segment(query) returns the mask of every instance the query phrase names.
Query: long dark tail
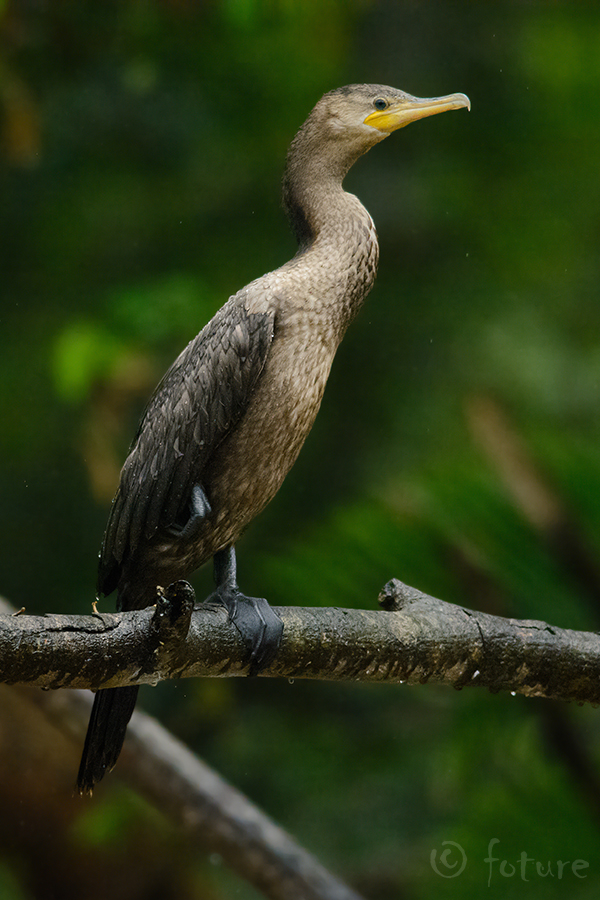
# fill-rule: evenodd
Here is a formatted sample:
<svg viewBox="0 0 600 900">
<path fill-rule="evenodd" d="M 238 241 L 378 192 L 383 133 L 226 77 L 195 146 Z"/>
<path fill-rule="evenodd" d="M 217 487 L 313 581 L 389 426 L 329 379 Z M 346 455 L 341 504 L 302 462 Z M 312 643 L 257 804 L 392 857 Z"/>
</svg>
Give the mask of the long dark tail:
<svg viewBox="0 0 600 900">
<path fill-rule="evenodd" d="M 96 694 L 89 723 L 77 780 L 79 794 L 91 794 L 94 787 L 116 764 L 124 742 L 127 726 L 134 710 L 139 686 L 126 687 L 101 690 Z"/>
</svg>

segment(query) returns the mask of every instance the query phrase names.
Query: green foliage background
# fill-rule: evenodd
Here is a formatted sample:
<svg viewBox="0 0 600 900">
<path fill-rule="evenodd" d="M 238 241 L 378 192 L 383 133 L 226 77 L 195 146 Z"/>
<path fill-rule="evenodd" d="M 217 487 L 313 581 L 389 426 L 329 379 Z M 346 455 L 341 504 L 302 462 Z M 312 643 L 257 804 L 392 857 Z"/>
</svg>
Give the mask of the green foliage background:
<svg viewBox="0 0 600 900">
<path fill-rule="evenodd" d="M 0 590 L 13 602 L 35 612 L 87 612 L 93 598 L 97 552 L 120 465 L 146 398 L 171 360 L 232 292 L 295 252 L 279 203 L 279 184 L 286 146 L 320 94 L 340 84 L 365 81 L 395 85 L 423 97 L 463 90 L 472 98 L 472 110 L 426 120 L 391 137 L 356 166 L 346 181 L 376 218 L 382 259 L 377 286 L 341 347 L 315 430 L 280 494 L 239 545 L 240 583 L 277 604 L 374 606 L 381 585 L 393 576 L 446 599 L 501 614 L 544 619 L 565 627 L 597 629 L 600 610 L 596 557 L 600 543 L 600 305 L 600 14 L 596 4 L 363 0 L 214 0 L 6 1 L 0 4 L 0 412 Z M 600 883 L 598 712 L 475 692 L 262 681 L 165 685 L 144 694 L 144 704 L 322 859 L 371 898 L 596 897 Z M 218 863 L 190 852 L 162 821 L 120 785 L 116 772 L 89 805 L 64 795 L 70 813 L 63 846 L 144 870 L 137 841 L 148 849 L 166 881 L 115 886 L 104 869 L 103 897 L 256 897 Z M 44 827 L 26 820 L 0 846 L 0 895 L 13 898 L 94 896 L 82 870 L 40 889 L 27 835 Z M 515 477 L 503 475 L 502 437 L 509 433 L 554 498 L 567 532 L 526 515 L 515 498 Z M 515 863 L 523 850 L 537 862 L 584 859 L 590 868 L 543 878 L 532 867 L 508 877 L 483 862 L 495 837 L 495 856 Z M 446 840 L 460 844 L 469 860 L 462 875 L 448 879 L 433 872 L 429 855 Z M 493 453 L 476 437 L 497 411 L 501 418 Z M 197 589 L 207 590 L 211 572 L 203 572 Z"/>
</svg>

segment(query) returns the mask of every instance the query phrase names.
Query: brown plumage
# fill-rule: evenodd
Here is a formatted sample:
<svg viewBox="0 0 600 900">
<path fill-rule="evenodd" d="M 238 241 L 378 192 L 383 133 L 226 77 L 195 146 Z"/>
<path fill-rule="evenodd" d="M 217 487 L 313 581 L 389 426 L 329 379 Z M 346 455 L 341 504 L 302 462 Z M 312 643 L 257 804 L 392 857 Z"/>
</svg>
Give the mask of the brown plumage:
<svg viewBox="0 0 600 900">
<path fill-rule="evenodd" d="M 378 245 L 373 220 L 357 198 L 342 189 L 342 179 L 358 157 L 398 128 L 427 115 L 470 105 L 464 94 L 421 101 L 393 88 L 376 85 L 354 85 L 329 92 L 319 101 L 289 147 L 283 186 L 283 202 L 300 247 L 294 259 L 256 280 L 231 297 L 173 364 L 150 400 L 124 466 L 106 530 L 99 567 L 98 592 L 106 595 L 117 589 L 119 610 L 142 608 L 155 602 L 157 587 L 183 578 L 213 557 L 217 588 L 211 598 L 223 602 L 251 651 L 251 671 L 259 671 L 275 654 L 283 627 L 264 600 L 244 597 L 236 586 L 234 544 L 248 524 L 274 496 L 297 457 L 317 414 L 335 352 L 348 326 L 374 282 L 378 258 Z M 136 698 L 137 686 L 97 692 L 78 778 L 79 792 L 89 792 L 117 760 Z"/>
</svg>

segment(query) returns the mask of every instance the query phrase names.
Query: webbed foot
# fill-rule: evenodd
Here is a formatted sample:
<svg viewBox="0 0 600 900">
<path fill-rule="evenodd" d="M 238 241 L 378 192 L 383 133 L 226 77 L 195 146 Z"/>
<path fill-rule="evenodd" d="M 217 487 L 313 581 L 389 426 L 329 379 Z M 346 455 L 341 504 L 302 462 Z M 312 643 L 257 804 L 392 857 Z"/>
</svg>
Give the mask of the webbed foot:
<svg viewBox="0 0 600 900">
<path fill-rule="evenodd" d="M 247 597 L 238 589 L 236 578 L 236 563 L 234 547 L 230 547 L 214 555 L 214 570 L 216 589 L 207 600 L 221 603 L 227 610 L 232 622 L 240 634 L 250 653 L 249 668 L 249 676 L 255 676 L 273 660 L 280 645 L 283 632 L 283 623 L 264 598 Z"/>
<path fill-rule="evenodd" d="M 192 489 L 189 504 L 189 515 L 187 519 L 184 523 L 173 523 L 168 527 L 168 531 L 175 537 L 181 540 L 191 540 L 196 537 L 203 526 L 206 518 L 212 512 L 211 507 L 205 492 L 200 484 L 196 484 Z"/>
</svg>

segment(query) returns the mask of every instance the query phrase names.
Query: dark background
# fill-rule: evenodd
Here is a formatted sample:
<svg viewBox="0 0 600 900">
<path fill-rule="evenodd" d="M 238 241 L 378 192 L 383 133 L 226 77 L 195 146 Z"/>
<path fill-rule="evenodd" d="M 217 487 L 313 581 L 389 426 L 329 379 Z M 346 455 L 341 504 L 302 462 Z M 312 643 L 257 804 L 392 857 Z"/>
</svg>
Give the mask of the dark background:
<svg viewBox="0 0 600 900">
<path fill-rule="evenodd" d="M 596 4 L 277 0 L 66 2 L 0 2 L 0 591 L 29 612 L 88 612 L 94 595 L 97 554 L 117 476 L 143 404 L 168 364 L 232 292 L 291 257 L 295 246 L 280 208 L 280 180 L 287 144 L 322 92 L 348 82 L 388 83 L 423 97 L 465 91 L 473 109 L 428 119 L 394 135 L 355 166 L 345 185 L 361 197 L 377 223 L 382 250 L 378 283 L 339 351 L 317 424 L 285 486 L 237 547 L 243 589 L 275 603 L 374 608 L 381 585 L 393 576 L 448 600 L 503 615 L 543 619 L 564 627 L 597 629 L 600 616 L 597 557 L 600 540 L 600 305 L 600 16 Z M 230 680 L 168 684 L 142 692 L 142 703 L 322 859 L 371 898 L 596 897 L 600 884 L 598 711 L 472 691 Z M 23 801 L 23 783 L 44 780 L 44 754 L 55 753 L 38 734 L 36 763 L 4 731 L 1 760 L 0 896 L 5 900 L 61 897 L 254 899 L 257 895 L 212 859 L 191 852 L 158 816 L 111 775 L 89 803 L 71 797 L 77 753 L 65 750 L 65 785 L 45 784 L 52 820 L 39 800 Z M 446 879 L 432 870 L 429 855 L 446 840 L 460 844 L 469 862 L 461 876 Z M 545 878 L 530 867 L 509 877 L 483 862 L 495 837 L 494 856 L 515 863 L 522 853 L 555 869 Z M 590 862 L 579 879 L 568 866 L 558 879 L 557 860 Z M 211 583 L 208 570 L 197 581 L 200 593 Z"/>
</svg>

